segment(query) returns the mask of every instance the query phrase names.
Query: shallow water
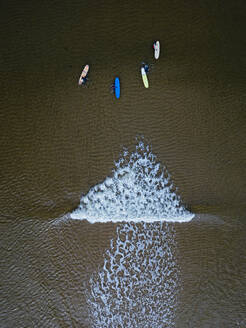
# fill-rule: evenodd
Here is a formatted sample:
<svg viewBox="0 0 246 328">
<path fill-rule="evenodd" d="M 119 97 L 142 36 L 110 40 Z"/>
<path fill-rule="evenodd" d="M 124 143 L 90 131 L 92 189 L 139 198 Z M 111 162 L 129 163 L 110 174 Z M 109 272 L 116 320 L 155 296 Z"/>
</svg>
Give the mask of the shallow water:
<svg viewBox="0 0 246 328">
<path fill-rule="evenodd" d="M 111 327 L 201 327 L 245 327 L 246 307 L 246 250 L 245 201 L 246 161 L 245 133 L 246 73 L 245 17 L 246 7 L 245 1 L 198 1 L 186 4 L 181 1 L 93 1 L 73 1 L 67 2 L 6 2 L 1 5 L 0 105 L 1 133 L 1 183 L 0 206 L 1 228 L 0 327 Z M 110 192 L 111 200 L 115 196 L 116 204 L 110 211 L 119 211 L 118 216 L 105 209 L 105 198 L 99 204 L 95 187 L 105 186 L 117 171 L 115 167 L 126 147 L 131 155 L 136 152 L 136 136 L 143 136 L 156 160 L 147 164 L 150 176 L 144 177 L 145 185 L 136 183 L 136 171 L 131 170 L 115 184 L 119 189 L 126 184 L 136 205 L 132 206 L 119 192 Z M 153 186 L 149 179 L 154 177 L 157 163 L 170 176 L 171 182 L 178 190 L 173 190 L 157 175 L 163 185 L 156 198 L 149 198 Z M 149 90 L 143 87 L 139 68 L 142 61 L 150 63 Z M 88 88 L 79 88 L 77 84 L 82 67 L 88 63 L 90 67 Z M 118 102 L 109 91 L 115 76 L 119 76 L 121 81 L 121 97 Z M 161 40 L 161 56 L 157 62 L 153 57 L 152 42 L 157 39 Z M 86 195 L 91 195 L 86 207 L 82 207 L 84 215 L 73 219 L 70 214 L 80 209 Z M 195 217 L 189 222 L 166 222 L 176 212 L 175 220 L 184 221 L 183 214 L 194 213 Z M 96 217 L 105 222 L 90 224 L 84 217 L 94 213 L 97 206 Z M 125 244 L 122 233 L 131 241 Z M 108 188 L 102 195 L 109 199 Z M 146 221 L 138 222 L 139 216 Z M 170 195 L 175 192 L 174 200 Z"/>
</svg>

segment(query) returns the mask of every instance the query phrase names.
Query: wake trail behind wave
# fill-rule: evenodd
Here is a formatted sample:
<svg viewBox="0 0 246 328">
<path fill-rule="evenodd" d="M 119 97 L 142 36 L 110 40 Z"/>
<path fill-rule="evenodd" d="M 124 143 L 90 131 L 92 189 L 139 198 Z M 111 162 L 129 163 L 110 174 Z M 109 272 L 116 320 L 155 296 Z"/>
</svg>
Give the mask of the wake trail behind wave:
<svg viewBox="0 0 246 328">
<path fill-rule="evenodd" d="M 116 240 L 112 240 L 110 248 L 106 251 L 103 267 L 92 275 L 86 297 L 87 298 L 88 312 L 92 328 L 119 328 L 130 327 L 155 328 L 174 327 L 177 302 L 179 291 L 179 267 L 176 260 L 175 255 L 176 244 L 175 239 L 175 231 L 172 226 L 167 223 L 142 223 L 138 225 L 127 223 L 117 227 L 117 236 Z"/>
</svg>

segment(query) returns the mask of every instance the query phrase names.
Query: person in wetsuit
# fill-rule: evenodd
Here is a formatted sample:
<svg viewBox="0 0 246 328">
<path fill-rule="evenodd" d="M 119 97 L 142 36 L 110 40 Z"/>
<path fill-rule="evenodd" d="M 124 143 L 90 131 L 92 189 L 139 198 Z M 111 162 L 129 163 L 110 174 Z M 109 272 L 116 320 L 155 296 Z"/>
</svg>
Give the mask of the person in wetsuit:
<svg viewBox="0 0 246 328">
<path fill-rule="evenodd" d="M 149 65 L 143 62 L 142 61 L 142 66 L 144 69 L 146 73 L 146 75 L 149 71 Z"/>
<path fill-rule="evenodd" d="M 86 78 L 88 77 L 83 77 L 82 80 L 82 85 L 85 85 L 88 79 Z"/>
</svg>

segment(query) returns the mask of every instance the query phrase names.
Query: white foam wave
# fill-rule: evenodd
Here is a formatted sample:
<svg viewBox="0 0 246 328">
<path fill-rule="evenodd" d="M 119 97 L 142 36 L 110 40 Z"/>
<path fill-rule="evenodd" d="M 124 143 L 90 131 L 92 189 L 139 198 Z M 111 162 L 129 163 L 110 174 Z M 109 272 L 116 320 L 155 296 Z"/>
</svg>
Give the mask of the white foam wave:
<svg viewBox="0 0 246 328">
<path fill-rule="evenodd" d="M 126 148 L 118 162 L 115 163 L 115 168 L 112 173 L 112 176 L 108 177 L 101 183 L 93 187 L 89 190 L 88 194 L 82 197 L 78 208 L 71 214 L 71 218 L 76 219 L 86 219 L 92 223 L 98 222 L 143 221 L 149 222 L 160 221 L 177 221 L 182 222 L 191 220 L 194 215 L 188 211 L 181 205 L 180 198 L 176 193 L 169 174 L 166 168 L 159 163 L 148 145 L 146 145 L 141 140 L 136 147 L 136 151 L 130 154 Z"/>
<path fill-rule="evenodd" d="M 94 328 L 124 328 L 128 327 L 155 328 L 174 327 L 179 287 L 179 268 L 177 265 L 175 255 L 176 245 L 174 236 L 175 232 L 172 225 L 165 223 L 153 223 L 149 224 L 145 223 L 135 224 L 128 223 L 117 227 L 117 239 L 111 242 L 111 247 L 106 253 L 103 267 L 91 277 L 87 294 L 88 311 L 91 325 Z"/>
</svg>

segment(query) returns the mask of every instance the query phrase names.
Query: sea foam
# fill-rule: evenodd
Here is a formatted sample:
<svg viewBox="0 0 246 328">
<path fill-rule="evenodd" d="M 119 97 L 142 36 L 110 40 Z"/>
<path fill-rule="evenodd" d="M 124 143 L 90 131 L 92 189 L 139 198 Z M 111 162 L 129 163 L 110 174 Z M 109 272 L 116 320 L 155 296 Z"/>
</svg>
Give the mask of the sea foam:
<svg viewBox="0 0 246 328">
<path fill-rule="evenodd" d="M 137 224 L 129 222 L 117 226 L 117 235 L 116 239 L 111 241 L 110 247 L 106 252 L 103 266 L 91 276 L 86 296 L 88 308 L 88 316 L 90 320 L 90 326 L 93 328 L 124 328 L 128 327 L 155 328 L 170 328 L 175 326 L 175 318 L 177 311 L 180 287 L 180 271 L 175 255 L 177 249 L 174 226 L 169 223 L 160 222 L 150 223 L 142 222 Z"/>
<path fill-rule="evenodd" d="M 102 182 L 92 187 L 86 195 L 82 197 L 78 209 L 71 213 L 71 219 L 85 219 L 92 223 L 99 222 L 112 222 L 133 221 L 137 222 L 142 221 L 148 222 L 161 221 L 176 221 L 181 222 L 190 221 L 194 215 L 184 208 L 171 180 L 170 175 L 165 167 L 158 162 L 156 156 L 151 152 L 151 147 L 140 140 L 136 146 L 135 151 L 131 153 L 125 148 L 119 160 L 115 164 L 112 174 Z"/>
</svg>

